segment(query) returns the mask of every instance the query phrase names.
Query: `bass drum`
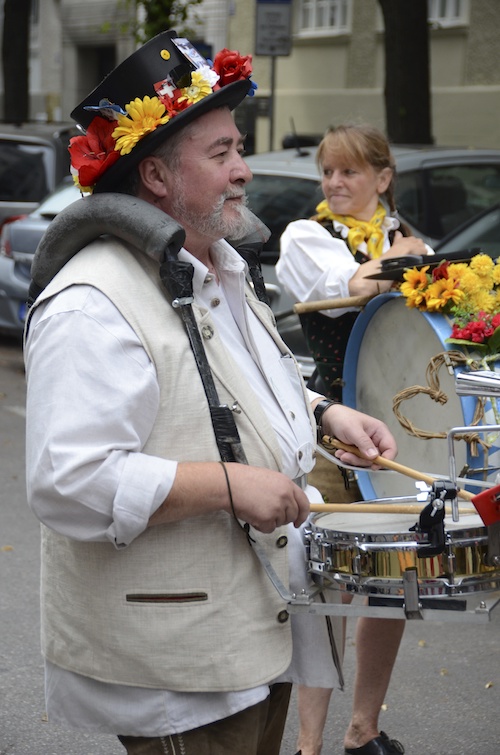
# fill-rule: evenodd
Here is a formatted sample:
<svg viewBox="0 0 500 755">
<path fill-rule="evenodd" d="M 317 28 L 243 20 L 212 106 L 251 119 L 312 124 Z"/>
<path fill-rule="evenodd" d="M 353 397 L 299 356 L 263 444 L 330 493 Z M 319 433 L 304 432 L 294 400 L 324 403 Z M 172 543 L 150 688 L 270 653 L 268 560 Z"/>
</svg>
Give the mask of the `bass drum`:
<svg viewBox="0 0 500 755">
<path fill-rule="evenodd" d="M 446 351 L 457 350 L 456 345 L 444 343 L 451 333 L 451 325 L 446 316 L 408 308 L 403 297 L 398 293 L 380 295 L 371 300 L 356 320 L 349 339 L 345 357 L 343 377 L 344 383 L 343 400 L 346 405 L 381 419 L 387 424 L 396 439 L 398 447 L 397 462 L 425 473 L 449 476 L 450 462 L 447 438 L 417 438 L 402 427 L 393 411 L 393 398 L 403 390 L 415 385 L 427 387 L 426 370 L 432 358 Z M 470 425 L 473 419 L 477 398 L 469 396 L 458 396 L 455 387 L 455 374 L 466 369 L 461 364 L 452 374 L 443 366 L 439 371 L 440 390 L 449 398 L 445 404 L 436 403 L 428 394 L 419 393 L 400 405 L 400 412 L 416 428 L 431 433 L 446 433 L 452 428 Z M 358 472 L 358 485 L 363 499 L 368 500 L 416 494 L 415 481 L 402 475 L 385 471 Z M 479 471 L 474 479 L 486 479 L 494 486 L 500 460 L 499 443 L 497 437 L 487 438 L 492 444 L 487 459 L 478 445 L 479 455 L 472 457 L 468 444 L 462 440 L 455 440 L 454 447 L 457 475 L 467 465 L 479 470 L 487 466 L 492 467 L 489 475 Z M 497 424 L 489 401 L 481 424 Z M 473 493 L 480 492 L 478 486 L 465 485 Z"/>
</svg>

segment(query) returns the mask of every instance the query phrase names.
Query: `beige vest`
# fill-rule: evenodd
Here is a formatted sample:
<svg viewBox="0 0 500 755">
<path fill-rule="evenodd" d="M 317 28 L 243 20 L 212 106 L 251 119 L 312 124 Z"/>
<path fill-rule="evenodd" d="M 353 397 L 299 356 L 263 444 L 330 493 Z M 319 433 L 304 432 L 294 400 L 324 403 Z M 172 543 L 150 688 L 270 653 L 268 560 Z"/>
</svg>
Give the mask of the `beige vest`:
<svg viewBox="0 0 500 755">
<path fill-rule="evenodd" d="M 234 519 L 223 511 L 177 523 L 148 529 L 127 547 L 118 549 L 109 543 L 77 542 L 42 526 L 42 645 L 45 656 L 60 667 L 106 682 L 184 691 L 240 690 L 270 681 L 286 669 L 291 659 L 290 623 L 283 603 Z M 144 453 L 180 460 L 210 461 L 219 459 L 204 391 L 180 317 L 168 301 L 158 275 L 158 264 L 111 238 L 91 244 L 68 263 L 42 294 L 37 304 L 74 283 L 88 283 L 102 290 L 115 304 L 135 330 L 156 367 L 160 388 L 160 409 Z M 231 406 L 237 401 L 242 413 L 237 415 L 238 430 L 250 464 L 280 469 L 280 452 L 276 437 L 253 391 L 221 343 L 209 312 L 194 307 L 221 402 Z M 282 528 L 267 536 L 251 531 L 266 548 L 268 557 L 284 583 L 288 583 L 287 548 L 283 546 Z M 251 305 L 285 354 L 289 352 L 274 331 L 271 312 L 249 293 Z"/>
</svg>

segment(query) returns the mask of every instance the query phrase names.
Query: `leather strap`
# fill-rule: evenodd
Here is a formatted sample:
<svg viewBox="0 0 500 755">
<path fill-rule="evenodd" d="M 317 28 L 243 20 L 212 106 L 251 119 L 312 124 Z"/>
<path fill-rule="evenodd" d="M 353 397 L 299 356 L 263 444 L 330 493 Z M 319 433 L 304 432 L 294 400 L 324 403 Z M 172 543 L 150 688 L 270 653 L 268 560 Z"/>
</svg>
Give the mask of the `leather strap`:
<svg viewBox="0 0 500 755">
<path fill-rule="evenodd" d="M 321 399 L 315 407 L 313 412 L 318 430 L 318 434 L 321 435 L 321 423 L 322 417 L 324 413 L 328 408 L 337 402 L 327 399 Z"/>
</svg>

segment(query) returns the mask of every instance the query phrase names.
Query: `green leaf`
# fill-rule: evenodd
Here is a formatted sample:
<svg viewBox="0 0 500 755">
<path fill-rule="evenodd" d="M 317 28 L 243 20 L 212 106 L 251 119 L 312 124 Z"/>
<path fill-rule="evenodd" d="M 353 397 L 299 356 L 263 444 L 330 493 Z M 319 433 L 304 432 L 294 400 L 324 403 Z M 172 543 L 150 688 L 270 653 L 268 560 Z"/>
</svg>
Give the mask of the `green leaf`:
<svg viewBox="0 0 500 755">
<path fill-rule="evenodd" d="M 489 338 L 488 343 L 490 349 L 492 353 L 500 353 L 500 327 L 497 327 L 491 337 Z"/>
<path fill-rule="evenodd" d="M 487 353 L 489 349 L 488 345 L 484 343 L 478 343 L 462 339 L 449 338 L 445 339 L 445 343 L 450 343 L 455 344 L 474 350 L 485 353 Z"/>
</svg>

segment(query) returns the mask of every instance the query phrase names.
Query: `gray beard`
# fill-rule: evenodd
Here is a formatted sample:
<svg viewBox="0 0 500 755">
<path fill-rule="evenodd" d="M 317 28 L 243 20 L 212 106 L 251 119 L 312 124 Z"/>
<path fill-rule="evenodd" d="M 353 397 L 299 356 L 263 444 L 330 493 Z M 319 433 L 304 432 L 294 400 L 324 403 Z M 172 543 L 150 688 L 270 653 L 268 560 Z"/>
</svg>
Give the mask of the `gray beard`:
<svg viewBox="0 0 500 755">
<path fill-rule="evenodd" d="M 250 234 L 255 228 L 255 217 L 247 206 L 247 196 L 243 196 L 240 204 L 234 204 L 235 214 L 231 217 L 224 217 L 223 211 L 225 199 L 234 195 L 228 192 L 221 196 L 209 213 L 201 214 L 191 211 L 185 206 L 183 192 L 178 189 L 172 204 L 172 214 L 182 225 L 186 225 L 194 229 L 199 233 L 210 238 L 243 238 Z"/>
</svg>

